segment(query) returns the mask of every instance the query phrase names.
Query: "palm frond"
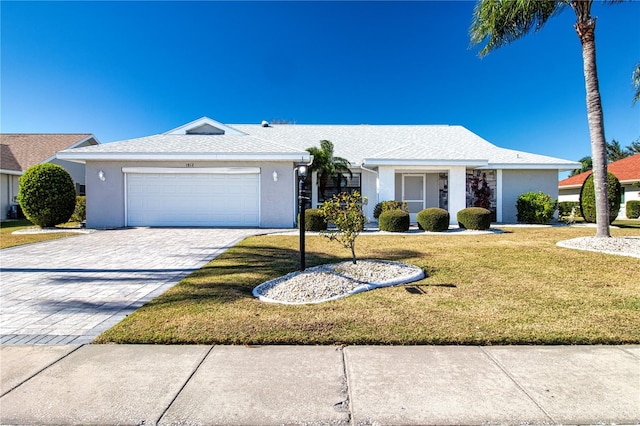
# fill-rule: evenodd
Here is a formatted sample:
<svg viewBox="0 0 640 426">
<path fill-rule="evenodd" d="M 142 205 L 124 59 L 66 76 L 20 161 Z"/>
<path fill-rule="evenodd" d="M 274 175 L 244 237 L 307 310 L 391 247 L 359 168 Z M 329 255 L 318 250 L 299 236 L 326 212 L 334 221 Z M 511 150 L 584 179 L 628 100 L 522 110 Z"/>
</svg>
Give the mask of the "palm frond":
<svg viewBox="0 0 640 426">
<path fill-rule="evenodd" d="M 550 18 L 561 11 L 568 4 L 559 0 L 480 0 L 474 7 L 472 24 L 470 28 L 470 46 L 485 44 L 479 53 L 481 57 L 526 35 L 533 30 L 535 32 L 539 31 Z"/>
</svg>

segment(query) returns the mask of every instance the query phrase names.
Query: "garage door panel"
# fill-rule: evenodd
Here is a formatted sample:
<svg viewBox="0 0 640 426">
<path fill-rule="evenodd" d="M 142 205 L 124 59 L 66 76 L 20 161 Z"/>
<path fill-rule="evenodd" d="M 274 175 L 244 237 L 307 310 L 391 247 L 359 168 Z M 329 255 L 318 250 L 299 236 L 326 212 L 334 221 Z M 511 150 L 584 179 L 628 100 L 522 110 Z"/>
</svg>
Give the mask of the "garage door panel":
<svg viewBox="0 0 640 426">
<path fill-rule="evenodd" d="M 259 226 L 259 174 L 161 174 L 129 173 L 127 177 L 127 222 L 129 226 Z"/>
</svg>

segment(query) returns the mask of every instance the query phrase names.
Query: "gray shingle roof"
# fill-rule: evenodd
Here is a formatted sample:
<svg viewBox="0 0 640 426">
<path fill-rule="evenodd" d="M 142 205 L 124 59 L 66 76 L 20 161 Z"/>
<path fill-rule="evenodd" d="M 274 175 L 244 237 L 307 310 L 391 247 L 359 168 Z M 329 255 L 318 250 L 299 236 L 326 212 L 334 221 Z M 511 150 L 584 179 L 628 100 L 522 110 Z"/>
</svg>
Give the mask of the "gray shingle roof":
<svg viewBox="0 0 640 426">
<path fill-rule="evenodd" d="M 70 151 L 76 153 L 109 153 L 132 154 L 138 153 L 147 154 L 178 154 L 182 153 L 189 154 L 252 154 L 305 153 L 303 149 L 296 149 L 273 141 L 265 140 L 249 135 L 184 135 L 160 134 L 150 136 L 104 144 L 93 147 L 78 148 Z"/>
<path fill-rule="evenodd" d="M 463 164 L 489 167 L 498 165 L 503 168 L 519 167 L 574 169 L 577 163 L 561 159 L 501 148 L 496 146 L 461 126 L 437 125 L 317 125 L 277 124 L 265 126 L 258 124 L 235 124 L 227 127 L 242 133 L 221 135 L 183 134 L 167 133 L 95 146 L 63 151 L 63 158 L 70 159 L 97 158 L 102 155 L 123 159 L 144 156 L 148 158 L 227 158 L 234 157 L 239 159 L 252 157 L 255 161 L 261 157 L 289 159 L 295 156 L 308 155 L 306 148 L 319 145 L 321 140 L 326 139 L 334 143 L 335 155 L 348 159 L 354 165 L 405 164 Z M 204 117 L 193 122 L 199 125 L 209 120 L 214 124 L 218 123 Z M 178 130 L 183 131 L 186 126 L 181 126 Z"/>
<path fill-rule="evenodd" d="M 255 125 L 230 125 L 234 128 L 257 137 L 286 143 L 291 146 L 304 149 L 319 145 L 320 140 L 327 139 L 334 143 L 335 155 L 346 158 L 353 164 L 375 164 L 377 160 L 420 161 L 424 160 L 459 161 L 484 161 L 489 164 L 512 165 L 516 167 L 529 164 L 538 165 L 560 166 L 574 168 L 576 163 L 567 160 L 497 147 L 462 126 L 436 125 L 276 125 L 266 127 Z"/>
</svg>

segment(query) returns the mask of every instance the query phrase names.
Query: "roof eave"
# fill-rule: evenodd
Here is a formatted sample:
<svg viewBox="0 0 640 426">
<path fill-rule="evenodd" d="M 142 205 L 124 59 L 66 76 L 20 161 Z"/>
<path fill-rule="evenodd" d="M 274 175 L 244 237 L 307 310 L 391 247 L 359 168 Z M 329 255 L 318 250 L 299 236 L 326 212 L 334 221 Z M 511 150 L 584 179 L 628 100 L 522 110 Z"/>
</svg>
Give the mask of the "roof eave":
<svg viewBox="0 0 640 426">
<path fill-rule="evenodd" d="M 532 169 L 553 170 L 564 171 L 574 170 L 579 167 L 580 167 L 580 163 L 516 163 L 518 164 L 510 163 L 490 163 L 485 167 L 489 169 L 517 170 Z"/>
<path fill-rule="evenodd" d="M 58 159 L 83 163 L 87 161 L 296 161 L 309 162 L 312 157 L 308 152 L 292 153 L 249 153 L 245 154 L 239 153 L 85 153 L 67 152 L 63 151 L 56 154 Z"/>
<path fill-rule="evenodd" d="M 422 160 L 408 159 L 384 159 L 371 158 L 362 160 L 362 165 L 371 166 L 459 166 L 480 167 L 485 166 L 488 164 L 486 160 L 430 160 L 426 159 Z"/>
<path fill-rule="evenodd" d="M 4 174 L 18 176 L 24 175 L 22 174 L 25 172 L 21 171 L 12 170 L 4 169 L 0 169 L 0 174 Z"/>
</svg>

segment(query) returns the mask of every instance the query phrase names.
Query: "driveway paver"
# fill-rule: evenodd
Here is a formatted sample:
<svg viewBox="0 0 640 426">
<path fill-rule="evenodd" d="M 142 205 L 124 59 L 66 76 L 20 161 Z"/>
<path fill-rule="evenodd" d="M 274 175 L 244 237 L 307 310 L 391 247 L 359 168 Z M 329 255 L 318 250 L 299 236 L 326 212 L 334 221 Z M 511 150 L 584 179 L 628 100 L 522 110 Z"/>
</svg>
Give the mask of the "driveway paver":
<svg viewBox="0 0 640 426">
<path fill-rule="evenodd" d="M 74 237 L 5 249 L 0 252 L 0 344 L 88 344 L 98 335 L 144 304 L 166 291 L 180 280 L 246 237 L 271 232 L 263 229 L 179 228 L 130 228 L 95 232 Z"/>
</svg>

